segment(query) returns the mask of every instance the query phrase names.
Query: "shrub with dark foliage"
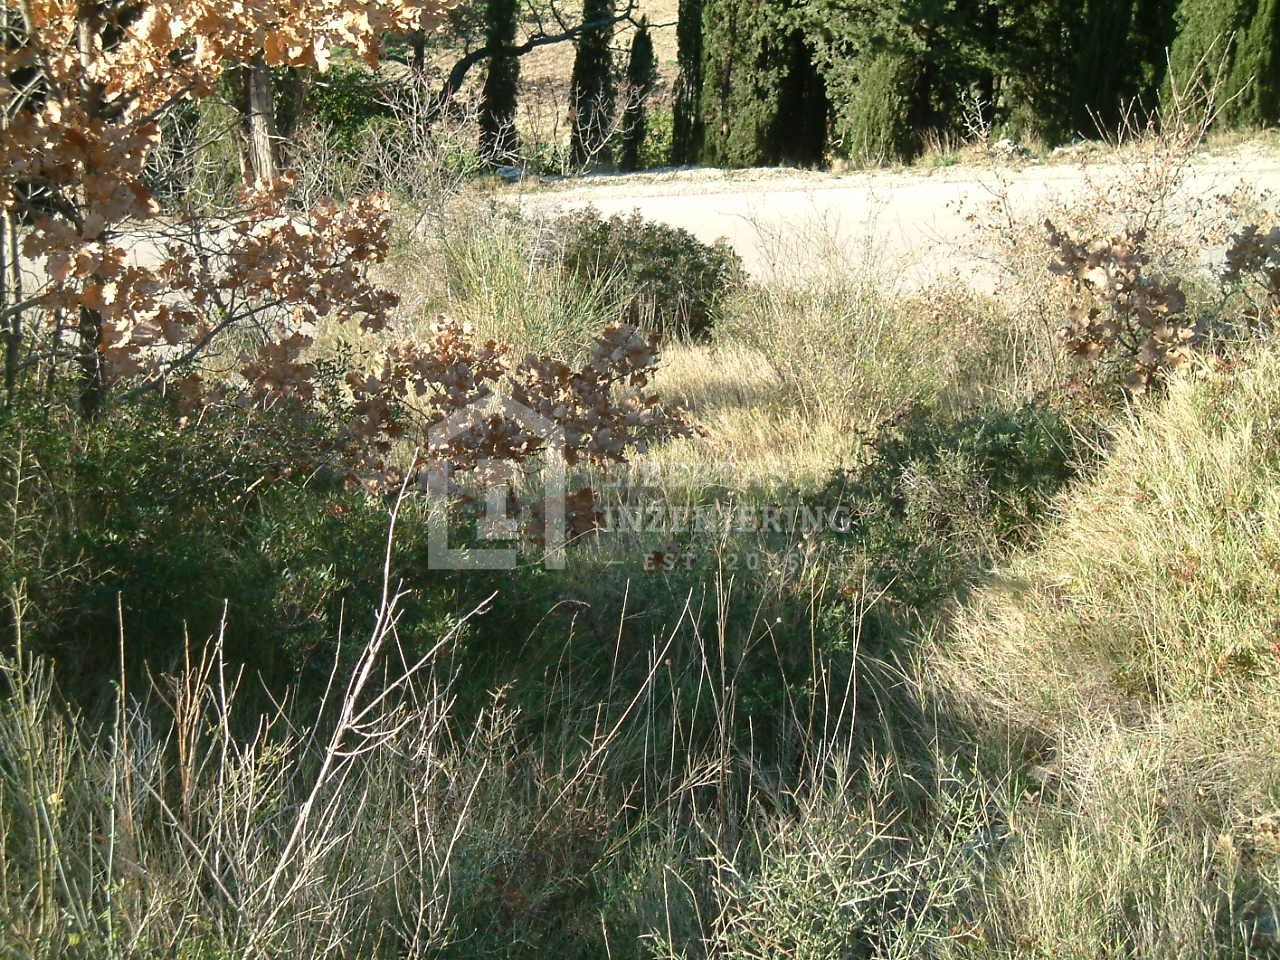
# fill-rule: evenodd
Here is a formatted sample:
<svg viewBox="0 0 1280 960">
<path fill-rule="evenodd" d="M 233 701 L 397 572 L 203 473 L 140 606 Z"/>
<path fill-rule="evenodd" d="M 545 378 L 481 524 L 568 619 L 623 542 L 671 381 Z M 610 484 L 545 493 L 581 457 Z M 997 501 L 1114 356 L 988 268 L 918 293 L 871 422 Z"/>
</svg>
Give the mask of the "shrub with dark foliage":
<svg viewBox="0 0 1280 960">
<path fill-rule="evenodd" d="M 604 218 L 592 208 L 564 215 L 553 222 L 550 235 L 565 271 L 580 283 L 595 285 L 621 281 L 625 300 L 624 319 L 669 338 L 706 336 L 725 297 L 747 279 L 741 259 L 723 239 L 708 246 L 683 229 L 647 221 L 637 214 Z"/>
</svg>

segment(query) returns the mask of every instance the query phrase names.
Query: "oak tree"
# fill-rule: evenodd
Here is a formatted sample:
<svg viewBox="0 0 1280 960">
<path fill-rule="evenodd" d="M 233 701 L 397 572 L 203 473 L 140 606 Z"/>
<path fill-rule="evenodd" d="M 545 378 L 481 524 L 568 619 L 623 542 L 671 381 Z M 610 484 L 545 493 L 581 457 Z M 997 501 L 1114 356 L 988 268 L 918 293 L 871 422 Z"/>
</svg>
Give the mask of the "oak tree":
<svg viewBox="0 0 1280 960">
<path fill-rule="evenodd" d="M 193 364 L 224 330 L 253 323 L 264 343 L 246 364 L 269 393 L 295 390 L 310 326 L 326 316 L 380 327 L 393 299 L 367 281 L 366 266 L 386 252 L 387 202 L 378 196 L 299 212 L 288 207 L 290 177 L 284 175 L 252 185 L 237 208 L 216 222 L 188 215 L 164 216 L 146 180 L 147 159 L 159 141 L 161 116 L 186 101 L 210 96 L 225 71 L 238 65 L 324 68 L 339 44 L 376 63 L 380 35 L 421 22 L 425 4 L 404 1 L 306 0 L 268 4 L 220 0 L 28 0 L 4 6 L 5 41 L 0 52 L 0 105 L 7 129 L 0 145 L 0 204 L 14 225 L 4 252 L 9 261 L 31 266 L 22 288 L 6 290 L 9 387 L 28 368 L 74 359 L 79 369 L 79 407 L 86 416 L 97 412 L 109 387 L 126 380 L 146 389 L 182 373 L 179 392 L 198 394 L 201 375 Z"/>
</svg>

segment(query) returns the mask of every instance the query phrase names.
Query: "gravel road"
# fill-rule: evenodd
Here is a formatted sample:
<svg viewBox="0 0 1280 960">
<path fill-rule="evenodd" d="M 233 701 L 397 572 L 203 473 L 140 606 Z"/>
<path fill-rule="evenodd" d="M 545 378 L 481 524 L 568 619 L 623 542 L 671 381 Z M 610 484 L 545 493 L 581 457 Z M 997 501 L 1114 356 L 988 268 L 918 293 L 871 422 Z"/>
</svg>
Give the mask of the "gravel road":
<svg viewBox="0 0 1280 960">
<path fill-rule="evenodd" d="M 1134 164 L 1113 162 L 1022 164 L 853 174 L 840 176 L 798 171 L 746 171 L 686 170 L 625 177 L 592 177 L 515 191 L 522 210 L 533 214 L 593 206 L 605 215 L 639 210 L 644 217 L 686 229 L 707 242 L 723 237 L 739 252 L 752 274 L 762 280 L 802 276 L 837 265 L 875 265 L 917 284 L 978 266 L 971 249 L 972 230 L 965 215 L 989 204 L 1003 191 L 1015 215 L 1032 216 L 1048 203 L 1068 203 L 1097 191 L 1115 190 L 1137 174 Z M 1228 192 L 1241 182 L 1280 194 L 1280 152 L 1257 148 L 1220 156 L 1201 155 L 1195 159 L 1181 186 L 1179 201 L 1186 202 Z"/>
</svg>

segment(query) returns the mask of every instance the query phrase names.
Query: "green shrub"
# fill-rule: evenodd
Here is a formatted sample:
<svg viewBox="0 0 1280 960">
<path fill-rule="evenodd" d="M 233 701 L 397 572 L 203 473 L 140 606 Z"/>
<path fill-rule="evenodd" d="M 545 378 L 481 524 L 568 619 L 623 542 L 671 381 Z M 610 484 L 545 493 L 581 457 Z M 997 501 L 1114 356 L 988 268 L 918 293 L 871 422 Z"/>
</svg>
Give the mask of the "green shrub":
<svg viewBox="0 0 1280 960">
<path fill-rule="evenodd" d="M 1169 74 L 1164 85 L 1164 95 L 1185 91 L 1193 91 L 1199 86 L 1211 87 L 1220 79 L 1222 87 L 1218 92 L 1218 104 L 1222 109 L 1221 120 L 1233 127 L 1265 126 L 1280 120 L 1280 85 L 1277 81 L 1277 69 L 1280 65 L 1280 6 L 1273 0 L 1182 0 L 1176 12 L 1177 35 L 1169 52 Z"/>
<path fill-rule="evenodd" d="M 672 154 L 675 126 L 674 113 L 669 109 L 651 110 L 647 118 L 646 135 L 640 149 L 639 165 L 641 169 L 651 169 L 668 166 Z"/>
<path fill-rule="evenodd" d="M 605 219 L 592 208 L 564 215 L 551 224 L 551 233 L 565 272 L 586 286 L 595 287 L 620 277 L 626 298 L 624 312 L 629 321 L 658 330 L 668 337 L 702 337 L 708 332 L 726 295 L 746 281 L 741 260 L 723 239 L 708 246 L 685 230 L 644 220 L 637 212 L 628 217 L 618 215 Z"/>
<path fill-rule="evenodd" d="M 334 65 L 307 89 L 304 111 L 306 119 L 330 132 L 336 146 L 347 152 L 354 152 L 359 148 L 367 129 L 374 121 L 391 117 L 391 110 L 379 86 L 379 77 L 361 65 L 340 63 Z"/>
<path fill-rule="evenodd" d="M 340 478 L 299 468 L 325 441 L 323 422 L 279 412 L 223 414 L 197 429 L 183 425 L 166 401 L 146 398 L 113 408 L 111 415 L 93 423 L 12 408 L 0 422 L 0 487 L 10 508 L 4 521 L 0 571 L 6 635 L 20 625 L 28 652 L 52 656 L 69 688 L 89 688 L 116 676 L 122 618 L 128 663 L 166 667 L 180 655 L 185 636 L 197 645 L 218 633 L 225 618 L 227 656 L 268 676 L 289 677 L 314 659 L 321 670 L 330 666 L 340 621 L 350 630 L 364 630 L 380 595 L 389 511 L 385 504 L 344 486 Z M 438 637 L 446 618 L 437 602 L 452 590 L 448 582 L 425 580 L 425 533 L 408 512 L 399 557 L 420 591 L 408 600 L 401 637 Z"/>
<path fill-rule="evenodd" d="M 928 405 L 911 405 L 885 423 L 873 439 L 869 460 L 860 470 L 837 472 L 816 502 L 841 509 L 853 519 L 848 535 L 874 591 L 885 591 L 883 609 L 913 616 L 930 614 L 969 583 L 974 575 L 1027 535 L 1040 518 L 1050 497 L 1076 475 L 1078 448 L 1065 415 L 1046 407 L 1030 404 L 1010 410 L 995 409 L 958 419 L 941 416 Z"/>
<path fill-rule="evenodd" d="M 554 353 L 566 359 L 575 359 L 593 338 L 622 312 L 622 293 L 610 277 L 587 289 L 550 257 L 551 262 L 530 264 L 530 251 L 538 248 L 537 231 L 509 207 L 468 204 L 452 207 L 440 218 L 438 252 L 448 296 L 444 311 L 471 324 L 478 336 L 512 344 L 517 353 Z M 410 276 L 398 283 L 401 290 L 410 290 L 409 284 L 425 284 L 424 299 L 437 295 L 434 275 L 422 273 L 419 259 L 410 256 L 405 263 Z M 441 307 L 432 301 L 421 315 L 433 318 Z"/>
<path fill-rule="evenodd" d="M 912 132 L 909 118 L 911 86 L 914 79 L 913 64 L 904 56 L 889 51 L 873 57 L 856 85 L 852 99 L 841 112 L 841 131 L 844 153 L 856 163 L 863 165 L 884 165 L 910 158 L 912 150 Z"/>
</svg>

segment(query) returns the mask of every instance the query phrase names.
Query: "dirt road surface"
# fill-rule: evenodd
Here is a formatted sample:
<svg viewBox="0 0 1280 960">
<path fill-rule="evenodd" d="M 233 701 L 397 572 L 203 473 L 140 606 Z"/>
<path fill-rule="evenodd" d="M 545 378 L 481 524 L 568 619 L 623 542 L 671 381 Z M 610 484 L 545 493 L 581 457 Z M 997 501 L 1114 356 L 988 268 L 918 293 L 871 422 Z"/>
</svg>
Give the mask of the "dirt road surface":
<svg viewBox="0 0 1280 960">
<path fill-rule="evenodd" d="M 724 238 L 739 252 L 753 276 L 764 281 L 798 278 L 834 268 L 871 267 L 891 273 L 910 285 L 939 280 L 958 272 L 981 279 L 990 274 L 977 255 L 973 228 L 965 216 L 988 207 L 1003 194 L 1014 216 L 1030 218 L 1054 204 L 1084 202 L 1092 194 L 1120 189 L 1141 172 L 1134 162 L 1109 160 L 1095 163 L 1007 164 L 837 176 L 799 171 L 747 171 L 685 170 L 626 177 L 592 177 L 516 191 L 522 210 L 533 215 L 592 206 L 605 215 L 638 211 L 647 218 L 686 229 L 705 242 Z M 1176 203 L 1190 203 L 1229 192 L 1242 182 L 1280 195 L 1280 151 L 1254 148 L 1217 156 L 1202 154 L 1194 159 L 1178 191 Z"/>
</svg>

